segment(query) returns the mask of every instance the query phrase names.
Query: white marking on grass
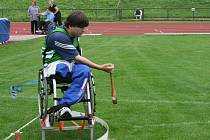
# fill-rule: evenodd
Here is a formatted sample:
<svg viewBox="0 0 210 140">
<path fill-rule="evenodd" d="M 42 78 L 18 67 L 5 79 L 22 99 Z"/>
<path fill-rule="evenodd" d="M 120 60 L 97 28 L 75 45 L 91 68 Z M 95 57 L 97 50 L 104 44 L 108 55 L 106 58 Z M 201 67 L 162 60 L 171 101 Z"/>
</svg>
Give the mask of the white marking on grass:
<svg viewBox="0 0 210 140">
<path fill-rule="evenodd" d="M 160 33 L 144 33 L 144 35 L 210 35 L 210 33 L 165 33 L 161 31 Z"/>
<path fill-rule="evenodd" d="M 18 133 L 23 129 L 29 125 L 37 119 L 40 118 L 38 116 L 34 118 L 30 121 L 15 131 L 16 132 L 10 133 L 10 135 L 9 136 L 4 139 L 4 140 L 8 140 L 9 139 L 13 136 L 16 134 L 14 133 Z"/>
<path fill-rule="evenodd" d="M 148 124 L 138 125 L 134 125 L 135 128 L 139 128 L 152 127 L 173 127 L 186 125 L 190 125 L 205 124 L 210 124 L 210 121 L 209 120 L 204 122 L 199 121 L 195 122 L 184 122 L 170 123 L 155 124 Z"/>
<path fill-rule="evenodd" d="M 43 37 L 47 35 L 11 35 L 9 41 L 20 41 L 33 39 Z M 84 34 L 82 35 L 94 36 L 101 35 L 103 34 Z"/>
<path fill-rule="evenodd" d="M 41 37 L 44 37 L 46 35 L 11 35 L 9 41 L 19 41 L 26 40 L 33 39 Z"/>
<path fill-rule="evenodd" d="M 18 98 L 31 99 L 37 99 L 39 97 L 27 96 L 21 96 L 17 95 L 16 97 Z M 13 98 L 10 96 L 0 96 L 0 98 Z M 16 94 L 20 94 L 22 93 L 18 93 Z"/>
<path fill-rule="evenodd" d="M 124 99 L 118 99 L 119 102 L 137 103 L 149 103 L 164 104 L 200 104 L 209 105 L 210 103 L 210 102 L 198 101 L 180 101 L 164 100 L 140 100 Z M 18 96 L 17 94 L 17 98 L 32 99 L 37 99 L 37 97 L 29 96 Z M 97 99 L 97 101 L 106 102 L 111 102 L 111 100 L 101 99 Z M 2 98 L 11 98 L 11 96 L 0 96 Z"/>
<path fill-rule="evenodd" d="M 210 102 L 196 101 L 185 101 L 187 100 L 183 101 L 179 101 L 165 100 L 139 100 L 125 99 L 118 99 L 119 102 L 123 102 L 134 103 L 150 103 L 165 104 L 179 104 L 177 103 L 182 104 L 205 104 L 209 105 L 210 103 Z M 104 101 L 109 102 L 112 100 L 96 99 L 99 101 Z"/>
<path fill-rule="evenodd" d="M 90 33 L 92 34 L 82 34 L 85 36 L 99 36 L 103 34 L 94 34 Z"/>
</svg>

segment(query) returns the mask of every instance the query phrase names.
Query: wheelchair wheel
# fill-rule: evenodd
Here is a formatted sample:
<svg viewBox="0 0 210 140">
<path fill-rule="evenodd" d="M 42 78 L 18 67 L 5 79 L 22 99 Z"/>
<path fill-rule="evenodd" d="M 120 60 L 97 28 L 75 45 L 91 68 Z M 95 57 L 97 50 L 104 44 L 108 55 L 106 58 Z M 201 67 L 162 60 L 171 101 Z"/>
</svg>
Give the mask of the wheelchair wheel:
<svg viewBox="0 0 210 140">
<path fill-rule="evenodd" d="M 88 100 L 88 102 L 84 102 L 84 108 L 86 116 L 87 116 L 89 117 L 88 122 L 89 125 L 91 125 L 95 122 L 93 122 L 94 118 L 94 112 L 95 108 L 94 110 L 95 105 L 94 101 L 96 101 L 92 99 L 94 99 L 94 93 L 95 95 L 93 87 L 93 82 L 91 81 L 89 81 L 86 86 L 86 90 L 84 95 L 84 99 L 87 100 Z"/>
<path fill-rule="evenodd" d="M 49 120 L 50 126 L 53 126 L 55 121 L 55 115 L 53 114 L 49 114 Z"/>
<path fill-rule="evenodd" d="M 38 103 L 39 113 L 40 119 L 44 119 L 43 118 L 46 114 L 48 106 L 48 87 L 49 89 L 48 85 L 46 77 L 45 79 L 43 75 L 43 70 L 41 70 L 39 71 L 38 82 Z"/>
</svg>

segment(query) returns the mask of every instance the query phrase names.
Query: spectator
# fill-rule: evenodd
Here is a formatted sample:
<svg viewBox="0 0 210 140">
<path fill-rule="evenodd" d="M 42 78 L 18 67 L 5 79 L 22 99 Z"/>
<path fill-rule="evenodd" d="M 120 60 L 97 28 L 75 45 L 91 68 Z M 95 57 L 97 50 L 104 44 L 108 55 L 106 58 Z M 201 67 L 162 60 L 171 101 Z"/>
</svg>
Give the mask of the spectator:
<svg viewBox="0 0 210 140">
<path fill-rule="evenodd" d="M 137 8 L 135 12 L 134 13 L 134 14 L 136 18 L 137 19 L 142 20 L 142 10 L 138 9 Z"/>
<path fill-rule="evenodd" d="M 40 19 L 38 13 L 40 13 L 40 9 L 39 6 L 36 5 L 36 1 L 32 1 L 32 3 L 30 7 L 29 5 L 28 12 L 29 17 L 30 15 L 31 27 L 31 32 L 32 34 L 36 33 L 36 32 L 38 29 L 38 23 Z"/>
<path fill-rule="evenodd" d="M 39 28 L 41 30 L 42 34 L 47 33 L 54 28 L 54 19 L 55 17 L 53 13 L 47 9 L 45 12 L 41 13 L 39 13 L 39 15 L 45 16 L 45 20 L 44 21 L 40 21 Z"/>
<path fill-rule="evenodd" d="M 38 14 L 41 15 L 42 15 L 46 17 L 45 22 L 53 22 L 55 17 L 53 13 L 49 10 L 47 9 L 45 12 L 41 13 Z"/>
<path fill-rule="evenodd" d="M 56 5 L 54 1 L 55 0 L 49 0 L 49 4 L 48 9 L 52 12 L 53 12 L 55 16 L 54 21 L 58 26 L 61 26 L 62 25 L 61 14 L 60 10 Z"/>
</svg>

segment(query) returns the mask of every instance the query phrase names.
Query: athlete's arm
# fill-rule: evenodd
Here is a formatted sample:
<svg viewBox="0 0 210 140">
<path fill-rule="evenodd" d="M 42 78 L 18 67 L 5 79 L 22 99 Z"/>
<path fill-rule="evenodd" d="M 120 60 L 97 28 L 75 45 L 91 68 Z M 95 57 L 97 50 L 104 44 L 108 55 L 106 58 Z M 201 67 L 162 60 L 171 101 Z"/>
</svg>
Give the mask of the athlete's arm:
<svg viewBox="0 0 210 140">
<path fill-rule="evenodd" d="M 87 65 L 91 67 L 92 68 L 100 70 L 102 70 L 109 73 L 112 72 L 112 71 L 114 67 L 114 65 L 110 63 L 104 64 L 99 65 L 101 64 L 97 64 L 86 58 L 79 55 L 78 54 L 75 58 L 76 61 Z"/>
<path fill-rule="evenodd" d="M 62 56 L 62 59 L 70 62 L 75 59 L 76 56 L 79 55 L 78 51 L 76 49 L 73 45 L 69 37 L 63 33 L 59 32 L 56 32 L 52 34 L 47 38 L 47 45 L 54 49 L 55 51 L 56 52 Z"/>
</svg>

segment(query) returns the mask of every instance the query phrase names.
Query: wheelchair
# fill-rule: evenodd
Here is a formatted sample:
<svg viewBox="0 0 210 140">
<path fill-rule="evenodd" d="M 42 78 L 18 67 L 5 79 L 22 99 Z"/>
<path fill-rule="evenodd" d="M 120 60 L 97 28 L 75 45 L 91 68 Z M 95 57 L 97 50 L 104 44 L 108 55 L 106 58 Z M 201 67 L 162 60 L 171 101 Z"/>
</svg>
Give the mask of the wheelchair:
<svg viewBox="0 0 210 140">
<path fill-rule="evenodd" d="M 95 88 L 93 76 L 92 73 L 90 79 L 85 86 L 85 89 L 83 98 L 80 102 L 75 104 L 71 106 L 71 110 L 74 110 L 73 107 L 79 104 L 80 108 L 79 106 L 80 111 L 79 112 L 75 111 L 72 111 L 72 117 L 68 118 L 59 118 L 56 113 L 47 114 L 47 111 L 50 107 L 58 105 L 59 99 L 60 101 L 59 95 L 63 97 L 63 93 L 67 90 L 70 85 L 69 83 L 71 83 L 71 79 L 63 79 L 57 75 L 53 75 L 49 77 L 44 77 L 44 74 L 43 69 L 40 69 L 38 73 L 38 111 L 41 125 L 42 129 L 42 140 L 45 140 L 45 131 L 58 129 L 55 124 L 57 123 L 59 127 L 59 130 L 70 130 L 85 129 L 89 129 L 90 131 L 90 139 L 93 140 L 93 129 L 95 121 L 94 119 L 94 115 L 96 111 L 95 108 L 96 105 L 95 100 Z M 70 122 L 82 121 L 83 123 L 81 126 L 77 125 L 66 126 L 62 126 L 60 125 L 67 121 Z M 43 122 L 47 115 L 48 115 L 49 121 L 49 125 L 43 124 Z"/>
<path fill-rule="evenodd" d="M 47 34 L 56 28 L 56 23 L 55 23 L 51 21 L 39 21 L 38 24 L 39 33 L 47 35 L 45 34 Z"/>
</svg>

